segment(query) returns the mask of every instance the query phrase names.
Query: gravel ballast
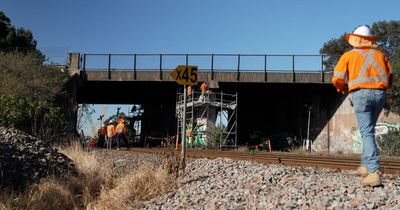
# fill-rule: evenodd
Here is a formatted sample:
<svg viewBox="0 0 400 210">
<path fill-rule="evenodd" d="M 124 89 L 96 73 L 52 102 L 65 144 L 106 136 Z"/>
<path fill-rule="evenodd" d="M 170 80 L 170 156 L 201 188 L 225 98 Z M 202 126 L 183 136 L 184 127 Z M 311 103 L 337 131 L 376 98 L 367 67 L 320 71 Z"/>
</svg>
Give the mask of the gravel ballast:
<svg viewBox="0 0 400 210">
<path fill-rule="evenodd" d="M 360 183 L 362 177 L 358 176 L 355 171 L 342 171 L 310 167 L 288 167 L 281 165 L 265 165 L 252 162 L 218 158 L 213 160 L 205 159 L 189 159 L 184 176 L 177 179 L 176 187 L 171 192 L 140 204 L 140 208 L 145 209 L 400 209 L 400 177 L 396 175 L 382 174 L 383 186 L 374 188 L 369 187 L 361 188 Z M 111 151 L 101 150 L 96 152 L 101 161 L 112 163 L 117 174 L 123 174 L 128 171 L 136 170 L 144 165 L 157 167 L 164 164 L 165 158 L 159 155 L 121 151 Z"/>
<path fill-rule="evenodd" d="M 361 178 L 353 171 L 339 171 L 316 168 L 288 167 L 280 165 L 263 165 L 247 161 L 239 161 L 228 159 L 198 159 L 188 164 L 185 176 L 178 180 L 176 189 L 166 195 L 144 203 L 142 209 L 347 209 L 351 208 L 364 209 L 378 208 L 383 209 L 400 209 L 400 178 L 396 175 L 382 175 L 383 186 L 375 188 L 368 187 L 364 188 L 360 187 Z"/>
</svg>

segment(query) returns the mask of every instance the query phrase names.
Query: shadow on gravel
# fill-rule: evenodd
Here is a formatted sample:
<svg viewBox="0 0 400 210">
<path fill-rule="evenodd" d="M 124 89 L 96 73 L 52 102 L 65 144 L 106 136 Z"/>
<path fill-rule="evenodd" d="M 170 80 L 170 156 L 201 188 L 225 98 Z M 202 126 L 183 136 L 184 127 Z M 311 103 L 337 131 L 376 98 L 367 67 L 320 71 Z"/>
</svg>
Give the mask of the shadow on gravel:
<svg viewBox="0 0 400 210">
<path fill-rule="evenodd" d="M 208 176 L 200 176 L 195 179 L 190 180 L 184 183 L 187 184 L 198 181 L 202 181 L 210 177 L 211 176 L 206 175 Z"/>
</svg>

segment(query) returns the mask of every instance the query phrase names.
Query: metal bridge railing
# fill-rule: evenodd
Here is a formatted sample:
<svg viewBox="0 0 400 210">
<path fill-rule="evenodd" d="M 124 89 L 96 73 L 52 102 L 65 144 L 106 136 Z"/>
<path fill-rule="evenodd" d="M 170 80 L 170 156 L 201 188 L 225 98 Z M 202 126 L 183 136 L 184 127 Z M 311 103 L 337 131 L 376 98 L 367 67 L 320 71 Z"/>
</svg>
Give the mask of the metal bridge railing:
<svg viewBox="0 0 400 210">
<path fill-rule="evenodd" d="M 136 71 L 159 71 L 161 75 L 163 71 L 170 71 L 179 65 L 197 65 L 199 71 L 207 72 L 211 72 L 211 79 L 214 79 L 214 72 L 235 72 L 239 74 L 242 72 L 264 72 L 266 77 L 267 72 L 300 73 L 321 73 L 322 78 L 325 71 L 323 62 L 325 55 L 289 54 L 82 54 L 80 59 L 81 63 L 81 67 L 83 71 L 97 70 L 112 71 L 118 70 L 123 71 L 134 71 L 136 76 Z"/>
</svg>

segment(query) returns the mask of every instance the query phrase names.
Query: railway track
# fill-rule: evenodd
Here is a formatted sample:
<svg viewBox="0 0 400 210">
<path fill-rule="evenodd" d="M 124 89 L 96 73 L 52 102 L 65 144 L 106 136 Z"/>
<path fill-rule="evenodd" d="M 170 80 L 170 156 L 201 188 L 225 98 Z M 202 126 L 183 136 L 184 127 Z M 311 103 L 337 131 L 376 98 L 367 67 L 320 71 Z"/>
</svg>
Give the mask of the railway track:
<svg viewBox="0 0 400 210">
<path fill-rule="evenodd" d="M 187 157 L 194 158 L 206 158 L 210 159 L 219 158 L 228 158 L 236 160 L 246 160 L 264 164 L 280 164 L 288 166 L 318 167 L 342 170 L 354 170 L 360 165 L 360 157 L 351 157 L 328 155 L 322 155 L 308 154 L 304 155 L 285 153 L 271 152 L 273 153 L 262 153 L 252 154 L 240 151 L 227 151 L 205 150 L 189 150 L 186 151 Z M 379 170 L 383 173 L 392 174 L 400 174 L 400 160 L 381 158 L 380 161 L 381 166 Z M 149 149 L 147 148 L 131 148 L 130 151 L 157 154 L 161 155 L 180 154 L 180 151 L 170 149 L 156 148 Z"/>
</svg>

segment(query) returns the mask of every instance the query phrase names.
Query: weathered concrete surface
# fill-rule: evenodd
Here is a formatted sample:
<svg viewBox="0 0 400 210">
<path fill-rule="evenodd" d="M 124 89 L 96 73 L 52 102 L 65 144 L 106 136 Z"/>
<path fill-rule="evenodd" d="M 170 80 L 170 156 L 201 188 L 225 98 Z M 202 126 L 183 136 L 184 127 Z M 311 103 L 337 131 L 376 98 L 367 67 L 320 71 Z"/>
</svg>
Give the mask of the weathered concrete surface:
<svg viewBox="0 0 400 210">
<path fill-rule="evenodd" d="M 80 53 L 69 53 L 69 57 L 68 68 L 69 74 L 72 76 L 76 74 L 79 75 L 80 73 L 80 64 L 79 60 L 80 56 Z"/>
<path fill-rule="evenodd" d="M 261 83 L 287 83 L 326 84 L 331 82 L 332 72 L 323 73 L 317 72 L 311 73 L 307 72 L 293 74 L 290 71 L 286 72 L 269 72 L 265 73 L 261 71 L 259 72 L 240 72 L 239 74 L 236 72 L 198 72 L 198 81 L 216 82 Z M 170 75 L 170 71 L 151 71 L 139 70 L 135 71 L 131 70 L 114 70 L 110 71 L 102 70 L 93 70 L 83 71 L 81 73 L 84 78 L 89 81 L 139 81 L 152 82 L 156 81 L 163 82 L 176 82 Z"/>
<path fill-rule="evenodd" d="M 316 152 L 327 153 L 340 153 L 351 154 L 356 153 L 358 154 L 362 152 L 362 142 L 357 123 L 354 111 L 349 99 L 350 96 L 347 96 L 343 102 L 336 111 L 326 124 L 320 133 L 317 137 L 314 142 L 314 149 Z M 387 130 L 385 126 L 379 124 L 383 123 L 394 124 L 394 125 L 400 123 L 400 117 L 392 113 L 386 116 L 383 110 L 378 119 L 376 134 L 385 133 Z"/>
</svg>

